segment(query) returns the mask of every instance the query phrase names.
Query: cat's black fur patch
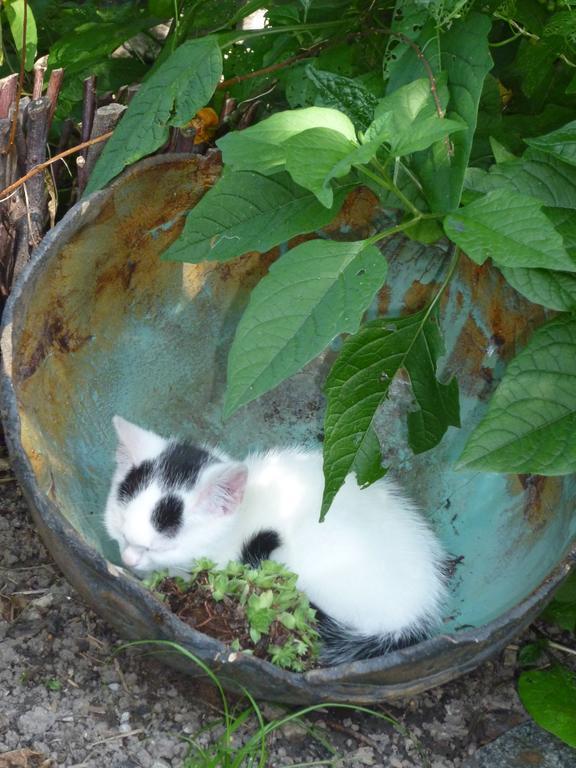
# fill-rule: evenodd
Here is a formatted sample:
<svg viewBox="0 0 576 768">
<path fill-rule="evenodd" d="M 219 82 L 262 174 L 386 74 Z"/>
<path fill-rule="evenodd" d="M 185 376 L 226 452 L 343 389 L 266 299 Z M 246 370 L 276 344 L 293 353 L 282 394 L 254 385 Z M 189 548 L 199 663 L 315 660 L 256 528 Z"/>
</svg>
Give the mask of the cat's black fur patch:
<svg viewBox="0 0 576 768">
<path fill-rule="evenodd" d="M 159 532 L 169 536 L 175 536 L 181 526 L 184 506 L 183 500 L 180 497 L 170 494 L 161 498 L 154 508 L 151 518 L 152 526 Z"/>
<path fill-rule="evenodd" d="M 149 484 L 153 474 L 154 466 L 152 461 L 145 461 L 137 466 L 131 468 L 118 487 L 117 495 L 120 502 L 127 503 L 146 487 Z"/>
<path fill-rule="evenodd" d="M 260 563 L 264 560 L 270 559 L 272 552 L 281 545 L 281 540 L 279 535 L 276 531 L 270 530 L 264 530 L 259 532 L 243 543 L 241 554 L 241 562 L 254 568 L 259 567 Z"/>
<path fill-rule="evenodd" d="M 193 486 L 202 468 L 207 464 L 217 459 L 204 449 L 185 442 L 171 443 L 159 458 L 158 467 L 161 479 L 164 485 L 169 488 L 175 488 L 183 486 Z"/>
<path fill-rule="evenodd" d="M 400 639 L 389 635 L 364 635 L 357 632 L 333 618 L 311 603 L 311 607 L 316 611 L 317 627 L 322 643 L 319 661 L 323 665 L 332 665 L 377 657 L 393 651 L 408 647 L 423 641 L 429 637 L 428 631 L 425 627 L 405 634 Z"/>
</svg>

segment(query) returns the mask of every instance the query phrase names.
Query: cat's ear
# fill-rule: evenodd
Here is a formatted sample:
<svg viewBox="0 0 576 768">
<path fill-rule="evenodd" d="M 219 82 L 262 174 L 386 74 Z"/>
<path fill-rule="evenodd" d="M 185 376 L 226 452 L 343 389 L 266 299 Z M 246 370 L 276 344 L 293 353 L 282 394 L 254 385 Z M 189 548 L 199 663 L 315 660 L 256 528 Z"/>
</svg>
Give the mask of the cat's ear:
<svg viewBox="0 0 576 768">
<path fill-rule="evenodd" d="M 139 464 L 145 460 L 154 458 L 163 451 L 167 444 L 165 439 L 126 420 L 116 414 L 112 420 L 118 439 L 116 458 L 118 466 L 128 468 Z"/>
<path fill-rule="evenodd" d="M 200 506 L 211 514 L 228 515 L 233 514 L 238 508 L 243 500 L 248 473 L 247 467 L 241 463 L 219 463 L 209 467 L 203 474 L 199 484 Z"/>
</svg>

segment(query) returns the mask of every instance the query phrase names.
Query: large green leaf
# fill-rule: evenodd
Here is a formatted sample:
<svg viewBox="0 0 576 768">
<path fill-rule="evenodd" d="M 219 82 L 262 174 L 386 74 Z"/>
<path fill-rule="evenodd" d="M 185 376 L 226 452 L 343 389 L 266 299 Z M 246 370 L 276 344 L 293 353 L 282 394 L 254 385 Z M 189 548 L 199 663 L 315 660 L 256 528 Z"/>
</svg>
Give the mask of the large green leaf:
<svg viewBox="0 0 576 768">
<path fill-rule="evenodd" d="M 576 264 L 565 250 L 563 239 L 541 209 L 541 204 L 533 198 L 506 190 L 495 190 L 447 216 L 444 221 L 444 229 L 449 238 L 461 248 L 476 263 L 481 264 L 490 257 L 498 266 L 555 269 L 576 272 Z"/>
<path fill-rule="evenodd" d="M 366 324 L 358 333 L 346 340 L 326 382 L 327 407 L 325 419 L 324 462 L 325 486 L 321 515 L 325 516 L 336 494 L 350 472 L 355 472 L 362 485 L 372 482 L 382 474 L 377 472 L 380 454 L 372 432 L 372 423 L 378 407 L 387 396 L 392 379 L 400 369 L 407 370 L 419 409 L 409 414 L 409 440 L 414 451 L 419 452 L 433 448 L 442 438 L 449 425 L 459 426 L 459 404 L 457 384 L 454 380 L 447 384 L 440 383 L 436 377 L 437 358 L 444 351 L 436 317 L 428 317 L 426 310 L 400 319 L 379 319 Z"/>
<path fill-rule="evenodd" d="M 250 171 L 227 172 L 189 213 L 182 234 L 163 255 L 163 259 L 198 263 L 205 260 L 225 261 L 252 251 L 264 252 L 296 235 L 310 232 L 326 225 L 335 217 L 350 187 L 337 188 L 333 207 L 329 209 L 319 203 L 314 194 L 293 182 L 288 174 L 282 173 L 267 177 Z"/>
<path fill-rule="evenodd" d="M 555 665 L 550 668 L 526 671 L 521 674 L 518 683 L 518 692 L 523 705 L 536 723 L 571 746 L 576 748 L 576 678 L 572 671 L 559 665 Z"/>
<path fill-rule="evenodd" d="M 563 127 L 543 136 L 526 139 L 527 144 L 555 157 L 571 165 L 576 165 L 576 121 L 572 121 Z"/>
<path fill-rule="evenodd" d="M 349 168 L 343 167 L 339 169 L 339 162 L 350 154 L 355 148 L 356 144 L 337 131 L 326 128 L 311 128 L 289 138 L 283 145 L 286 159 L 286 169 L 296 183 L 313 192 L 322 205 L 331 209 L 333 202 L 333 190 L 330 182 L 332 178 L 337 178 L 347 175 Z"/>
<path fill-rule="evenodd" d="M 332 72 L 322 71 L 308 64 L 305 68 L 306 76 L 318 90 L 315 99 L 316 105 L 335 108 L 347 115 L 358 129 L 364 131 L 372 120 L 377 99 L 364 85 L 358 81 Z"/>
<path fill-rule="evenodd" d="M 122 22 L 117 20 L 108 22 L 102 21 L 82 23 L 71 32 L 61 37 L 51 46 L 48 62 L 49 69 L 64 67 L 67 73 L 72 74 L 83 72 L 107 59 L 109 55 L 123 43 L 143 30 L 150 28 L 155 23 L 151 17 L 142 17 Z"/>
<path fill-rule="evenodd" d="M 106 145 L 92 173 L 86 191 L 86 195 L 103 186 L 120 172 L 124 167 L 153 152 L 168 139 L 169 126 L 183 126 L 191 120 L 199 109 L 209 101 L 220 79 L 222 72 L 222 59 L 219 47 L 215 38 L 207 37 L 187 41 L 176 50 L 139 89 L 124 116 Z"/>
<path fill-rule="evenodd" d="M 10 29 L 19 58 L 22 54 L 24 31 L 24 21 L 25 5 L 24 0 L 5 0 L 4 6 Z M 25 63 L 25 69 L 28 70 L 32 69 L 36 57 L 37 47 L 37 30 L 33 10 L 27 2 L 26 13 Z"/>
<path fill-rule="evenodd" d="M 510 285 L 516 290 L 532 302 L 554 310 L 563 311 L 574 311 L 576 307 L 576 275 L 566 272 L 543 269 L 507 268 L 501 268 L 502 273 Z"/>
<path fill-rule="evenodd" d="M 257 124 L 242 131 L 231 132 L 217 141 L 217 145 L 221 150 L 224 163 L 236 170 L 253 170 L 266 175 L 272 174 L 284 169 L 286 158 L 284 142 L 297 134 L 312 128 L 327 128 L 337 132 L 350 141 L 355 141 L 355 128 L 347 116 L 334 109 L 319 107 L 310 107 L 303 109 L 291 110 L 277 113 Z"/>
<path fill-rule="evenodd" d="M 440 32 L 435 29 L 433 24 L 426 24 L 415 42 L 424 53 L 437 79 L 446 72 L 449 99 L 446 117 L 467 125 L 467 130 L 456 133 L 450 141 L 443 139 L 413 158 L 413 166 L 421 182 L 432 211 L 447 212 L 457 208 L 461 198 L 464 176 L 468 164 L 477 121 L 478 107 L 485 77 L 492 67 L 492 61 L 489 53 L 488 40 L 491 24 L 489 17 L 473 12 L 464 18 L 453 22 L 448 30 Z M 425 75 L 424 66 L 412 48 L 402 50 L 401 59 L 394 65 L 394 76 L 390 78 L 389 94 L 401 86 Z"/>
<path fill-rule="evenodd" d="M 367 241 L 341 242 L 314 240 L 297 246 L 273 264 L 269 273 L 252 292 L 249 304 L 240 322 L 230 351 L 228 363 L 228 386 L 224 411 L 227 415 L 272 388 L 299 370 L 322 351 L 340 333 L 353 333 L 358 329 L 364 312 L 385 280 L 388 262 L 378 249 Z"/>
<path fill-rule="evenodd" d="M 548 206 L 562 208 L 576 208 L 576 169 L 553 157 L 535 149 L 528 149 L 521 158 L 515 161 L 503 163 L 493 166 L 488 173 L 478 168 L 469 168 L 466 174 L 465 184 L 467 189 L 479 192 L 487 192 L 498 189 L 507 189 L 531 196 Z"/>
<path fill-rule="evenodd" d="M 436 142 L 457 131 L 465 130 L 467 126 L 463 122 L 439 117 L 434 99 L 430 90 L 430 82 L 426 79 L 419 79 L 402 87 L 380 100 L 376 108 L 374 120 L 366 131 L 365 140 L 366 144 L 375 144 L 376 148 L 384 142 L 389 143 L 392 156 L 403 156 L 426 149 Z"/>
<path fill-rule="evenodd" d="M 576 429 L 576 318 L 563 315 L 542 326 L 535 332 L 526 348 L 509 364 L 504 377 L 492 398 L 487 413 L 470 437 L 459 462 L 460 467 L 492 471 L 560 475 L 576 471 L 576 443 L 574 436 Z"/>
</svg>

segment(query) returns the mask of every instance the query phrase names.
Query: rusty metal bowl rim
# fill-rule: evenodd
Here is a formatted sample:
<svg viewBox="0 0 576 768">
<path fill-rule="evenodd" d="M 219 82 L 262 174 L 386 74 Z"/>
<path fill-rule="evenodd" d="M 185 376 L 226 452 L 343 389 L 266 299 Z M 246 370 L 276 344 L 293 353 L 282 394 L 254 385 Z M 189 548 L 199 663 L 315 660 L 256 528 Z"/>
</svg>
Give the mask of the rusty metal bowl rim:
<svg viewBox="0 0 576 768">
<path fill-rule="evenodd" d="M 71 208 L 57 225 L 48 232 L 34 251 L 27 266 L 16 280 L 6 304 L 0 328 L 2 363 L 0 375 L 0 409 L 6 441 L 15 474 L 23 490 L 34 520 L 42 536 L 44 529 L 54 533 L 63 546 L 62 552 L 73 551 L 92 571 L 110 579 L 117 578 L 125 596 L 143 602 L 148 610 L 161 618 L 161 623 L 193 647 L 199 643 L 210 653 L 211 660 L 226 661 L 229 651 L 223 643 L 194 629 L 179 619 L 132 575 L 111 565 L 101 554 L 87 543 L 48 497 L 38 489 L 34 472 L 20 441 L 20 421 L 16 393 L 12 379 L 12 328 L 25 289 L 37 270 L 59 252 L 54 249 L 63 234 L 75 231 L 90 222 L 91 212 L 106 201 L 115 187 L 132 174 L 156 165 L 186 160 L 182 155 L 164 155 L 144 160 L 127 169 L 106 189 L 95 192 Z M 289 672 L 263 660 L 250 656 L 239 658 L 236 663 L 248 665 L 278 682 L 297 682 L 313 694 L 316 687 L 348 678 L 350 674 L 365 675 L 393 668 L 399 664 L 422 662 L 456 647 L 481 646 L 500 633 L 500 639 L 479 653 L 470 652 L 470 663 L 463 664 L 452 674 L 439 681 L 444 682 L 472 669 L 499 651 L 530 622 L 552 597 L 554 590 L 576 566 L 576 541 L 562 560 L 530 594 L 510 609 L 486 624 L 460 630 L 454 634 L 440 634 L 411 647 L 392 652 L 378 658 L 325 668 L 316 668 L 304 673 Z M 74 575 L 67 570 L 65 559 L 50 551 L 68 580 L 77 588 Z M 368 691 L 392 687 L 368 682 L 364 683 Z M 352 700 L 375 701 L 386 696 L 363 698 L 353 695 Z M 437 683 L 417 688 L 421 691 Z M 195 156 L 197 161 L 202 163 L 202 157 Z M 363 682 L 356 682 L 355 687 L 362 686 Z"/>
</svg>

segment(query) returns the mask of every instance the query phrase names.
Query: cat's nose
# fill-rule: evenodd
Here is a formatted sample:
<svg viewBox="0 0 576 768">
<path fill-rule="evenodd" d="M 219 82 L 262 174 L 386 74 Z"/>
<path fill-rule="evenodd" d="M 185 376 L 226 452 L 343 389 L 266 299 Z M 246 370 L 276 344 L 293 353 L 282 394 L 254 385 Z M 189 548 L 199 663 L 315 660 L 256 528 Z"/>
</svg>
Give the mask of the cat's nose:
<svg viewBox="0 0 576 768">
<path fill-rule="evenodd" d="M 124 549 L 121 554 L 122 560 L 125 565 L 129 567 L 136 567 L 142 559 L 142 552 L 133 547 L 128 546 Z"/>
</svg>

